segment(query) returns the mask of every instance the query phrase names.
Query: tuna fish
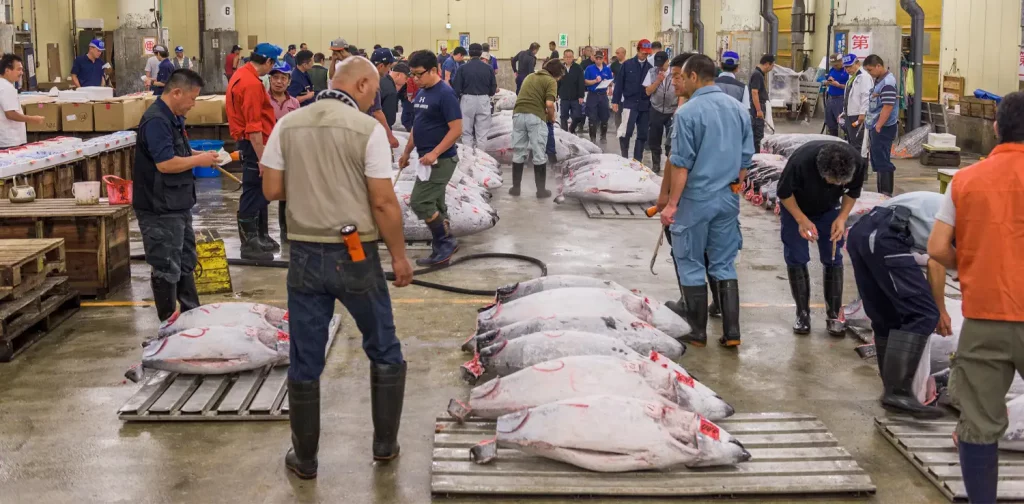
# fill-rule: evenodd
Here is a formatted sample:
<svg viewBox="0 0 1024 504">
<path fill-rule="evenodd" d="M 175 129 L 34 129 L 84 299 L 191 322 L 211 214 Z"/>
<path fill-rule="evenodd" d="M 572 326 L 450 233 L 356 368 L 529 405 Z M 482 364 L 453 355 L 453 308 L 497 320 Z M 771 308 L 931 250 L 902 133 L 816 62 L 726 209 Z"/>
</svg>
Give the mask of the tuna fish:
<svg viewBox="0 0 1024 504">
<path fill-rule="evenodd" d="M 612 281 L 577 275 L 551 275 L 499 287 L 496 292 L 496 302 L 501 303 L 509 302 L 535 293 L 563 288 L 580 287 L 587 287 L 618 290 L 624 292 L 634 292 Z"/>
<path fill-rule="evenodd" d="M 526 453 L 564 462 L 596 472 L 621 472 L 660 469 L 681 465 L 689 468 L 733 465 L 750 460 L 751 456 L 741 443 L 721 428 L 705 418 L 662 401 L 604 395 L 597 395 L 559 401 L 504 415 L 497 419 L 496 438 L 471 448 L 469 457 L 477 463 L 488 463 L 497 456 L 497 447 L 514 448 Z"/>
<path fill-rule="evenodd" d="M 190 329 L 205 327 L 233 325 L 239 326 L 267 327 L 281 330 L 287 334 L 289 331 L 287 311 L 283 309 L 268 305 L 255 303 L 236 303 L 231 302 L 204 305 L 184 313 L 176 314 L 162 324 L 157 331 L 157 338 L 169 336 Z"/>
<path fill-rule="evenodd" d="M 503 89 L 498 89 L 497 93 L 492 98 L 492 102 L 495 111 L 510 111 L 514 109 L 517 98 L 516 94 L 513 90 Z"/>
<path fill-rule="evenodd" d="M 762 142 L 762 151 L 766 153 L 771 153 L 789 157 L 800 147 L 809 142 L 822 140 L 831 141 L 844 141 L 840 138 L 821 134 L 774 134 L 765 136 Z"/>
<path fill-rule="evenodd" d="M 572 159 L 565 162 L 562 166 L 562 171 L 564 174 L 573 173 L 590 168 L 617 169 L 642 172 L 651 170 L 640 162 L 632 159 L 626 158 L 616 154 L 605 153 L 603 154 L 592 154 Z"/>
<path fill-rule="evenodd" d="M 478 315 L 478 333 L 493 330 L 516 323 L 540 317 L 584 317 L 603 316 L 631 318 L 635 317 L 654 326 L 674 338 L 681 338 L 690 332 L 690 327 L 679 315 L 652 299 L 617 290 L 594 288 L 572 287 L 541 292 L 506 303 L 497 303 L 482 310 Z"/>
<path fill-rule="evenodd" d="M 289 363 L 289 334 L 268 325 L 257 326 L 214 326 L 189 329 L 153 340 L 144 345 L 142 367 L 188 374 L 224 374 L 256 369 L 269 365 L 280 365 Z"/>
<path fill-rule="evenodd" d="M 448 413 L 460 422 L 470 415 L 493 420 L 501 415 L 551 402 L 597 394 L 611 394 L 647 400 L 666 400 L 691 411 L 697 408 L 708 409 L 717 418 L 726 418 L 734 413 L 733 408 L 719 398 L 715 401 L 703 400 L 696 404 L 690 402 L 694 399 L 702 399 L 703 389 L 696 391 L 696 381 L 687 374 L 677 372 L 649 359 L 590 355 L 565 357 L 542 362 L 509 375 L 493 379 L 471 390 L 467 405 L 453 399 L 449 404 Z"/>
<path fill-rule="evenodd" d="M 653 351 L 672 359 L 678 359 L 685 352 L 685 348 L 681 343 L 647 323 L 631 316 L 618 318 L 612 317 L 591 316 L 589 317 L 571 317 L 537 318 L 505 326 L 495 330 L 472 336 L 463 344 L 462 350 L 472 353 L 501 339 L 510 340 L 540 332 L 573 330 L 615 338 L 644 356 Z"/>
<path fill-rule="evenodd" d="M 446 201 L 452 235 L 457 236 L 466 236 L 478 233 L 494 227 L 498 221 L 498 214 L 488 205 L 484 204 L 478 205 L 465 202 L 458 196 L 447 196 Z M 411 192 L 402 192 L 397 194 L 399 203 L 403 213 L 403 224 L 404 235 L 407 240 L 420 241 L 431 240 L 431 234 L 425 223 L 417 216 L 410 206 Z"/>
<path fill-rule="evenodd" d="M 609 168 L 596 167 L 570 172 L 564 179 L 555 203 L 560 203 L 567 197 L 588 201 L 596 201 L 612 203 L 629 203 L 646 204 L 655 202 L 659 195 L 661 187 L 661 178 L 651 172 L 625 170 L 618 168 Z"/>
</svg>

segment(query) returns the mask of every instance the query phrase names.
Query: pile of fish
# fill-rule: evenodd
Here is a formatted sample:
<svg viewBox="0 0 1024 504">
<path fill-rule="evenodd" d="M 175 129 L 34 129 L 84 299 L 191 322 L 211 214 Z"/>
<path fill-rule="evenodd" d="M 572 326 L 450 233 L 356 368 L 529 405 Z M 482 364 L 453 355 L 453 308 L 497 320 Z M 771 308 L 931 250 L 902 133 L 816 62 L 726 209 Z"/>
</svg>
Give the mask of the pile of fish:
<svg viewBox="0 0 1024 504">
<path fill-rule="evenodd" d="M 482 148 L 490 155 L 504 164 L 511 164 L 513 155 L 512 144 L 512 113 L 510 109 L 500 112 L 496 112 L 492 117 L 491 126 L 486 139 Z M 556 124 L 554 129 L 556 157 L 559 162 L 586 155 L 603 153 L 602 149 L 590 141 L 564 131 Z"/>
<path fill-rule="evenodd" d="M 160 326 L 155 337 L 144 342 L 141 365 L 134 366 L 125 374 L 130 380 L 139 381 L 147 369 L 193 374 L 226 374 L 262 368 L 268 365 L 285 365 L 289 363 L 289 329 L 287 311 L 266 304 L 249 303 L 217 303 L 202 306 L 184 313 L 176 314 Z"/>
<path fill-rule="evenodd" d="M 773 134 L 764 136 L 761 144 L 761 148 L 763 153 L 777 154 L 788 158 L 800 147 L 809 142 L 823 140 L 845 142 L 843 139 L 829 135 L 817 134 Z"/>
<path fill-rule="evenodd" d="M 509 89 L 499 88 L 496 93 L 491 99 L 494 111 L 496 112 L 513 110 L 516 104 L 517 96 L 515 92 Z"/>
<path fill-rule="evenodd" d="M 462 346 L 475 357 L 462 366 L 464 378 L 473 384 L 486 375 L 495 377 L 471 390 L 467 401 L 451 400 L 448 413 L 459 422 L 471 417 L 497 420 L 497 437 L 471 448 L 471 458 L 481 464 L 495 459 L 498 448 L 512 448 L 602 473 L 665 468 L 680 465 L 695 467 L 735 464 L 750 459 L 750 453 L 713 422 L 731 416 L 735 409 L 676 362 L 686 348 L 677 340 L 691 331 L 684 320 L 655 301 L 614 282 L 582 276 L 558 274 L 498 288 L 494 304 L 479 311 L 477 332 Z"/>
<path fill-rule="evenodd" d="M 751 166 L 748 170 L 747 176 L 743 190 L 744 198 L 753 204 L 769 210 L 774 209 L 778 215 L 777 185 L 783 171 L 789 159 L 777 154 L 758 153 L 753 156 Z"/>
<path fill-rule="evenodd" d="M 601 154 L 591 154 L 571 159 L 562 164 L 561 176 L 562 180 L 555 202 L 560 204 L 567 197 L 581 200 L 620 203 L 653 204 L 658 199 L 663 179 L 640 162 L 614 154 Z"/>
</svg>

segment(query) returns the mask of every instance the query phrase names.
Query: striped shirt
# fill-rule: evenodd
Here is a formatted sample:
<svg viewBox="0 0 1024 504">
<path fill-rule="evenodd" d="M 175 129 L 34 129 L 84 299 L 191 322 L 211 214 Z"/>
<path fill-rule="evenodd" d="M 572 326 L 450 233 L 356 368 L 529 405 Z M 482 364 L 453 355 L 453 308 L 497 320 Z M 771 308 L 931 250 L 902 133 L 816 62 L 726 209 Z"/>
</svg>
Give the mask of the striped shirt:
<svg viewBox="0 0 1024 504">
<path fill-rule="evenodd" d="M 876 80 L 870 99 L 866 121 L 869 127 L 875 127 L 882 110 L 884 106 L 888 105 L 894 107 L 886 122 L 883 126 L 891 126 L 896 124 L 898 119 L 898 114 L 896 108 L 898 96 L 896 85 L 896 80 L 892 73 L 887 72 L 884 76 Z"/>
</svg>

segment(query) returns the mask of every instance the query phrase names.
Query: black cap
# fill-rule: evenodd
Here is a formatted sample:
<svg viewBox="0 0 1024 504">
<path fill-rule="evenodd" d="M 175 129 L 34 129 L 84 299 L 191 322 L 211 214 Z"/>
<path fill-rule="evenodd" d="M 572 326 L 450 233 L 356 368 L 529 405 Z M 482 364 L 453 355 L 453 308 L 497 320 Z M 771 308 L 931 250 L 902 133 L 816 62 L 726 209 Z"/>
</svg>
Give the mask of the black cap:
<svg viewBox="0 0 1024 504">
<path fill-rule="evenodd" d="M 288 47 L 288 51 L 293 50 L 297 48 L 295 44 L 289 44 Z"/>
<path fill-rule="evenodd" d="M 655 67 L 660 67 L 664 65 L 669 59 L 667 52 L 663 51 L 660 51 L 654 55 L 654 63 Z"/>
<path fill-rule="evenodd" d="M 409 76 L 411 72 L 409 65 L 405 61 L 396 63 L 392 68 L 391 71 Z"/>
<path fill-rule="evenodd" d="M 240 46 L 236 44 L 237 45 L 233 45 L 230 52 L 234 52 L 243 49 Z"/>
</svg>

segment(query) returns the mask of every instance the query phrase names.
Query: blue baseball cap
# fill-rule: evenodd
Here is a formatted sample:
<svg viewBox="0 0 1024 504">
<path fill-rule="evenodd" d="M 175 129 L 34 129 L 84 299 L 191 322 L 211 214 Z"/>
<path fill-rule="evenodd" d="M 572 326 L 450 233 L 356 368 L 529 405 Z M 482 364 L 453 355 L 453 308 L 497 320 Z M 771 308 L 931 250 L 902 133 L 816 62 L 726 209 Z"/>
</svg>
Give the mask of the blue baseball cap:
<svg viewBox="0 0 1024 504">
<path fill-rule="evenodd" d="M 370 58 L 371 62 L 375 64 L 389 64 L 394 63 L 395 59 L 392 51 L 388 48 L 381 48 L 374 50 Z"/>
<path fill-rule="evenodd" d="M 94 47 L 100 50 L 101 51 L 105 51 L 105 46 L 104 42 L 100 39 L 92 39 L 89 45 L 90 47 Z"/>
<path fill-rule="evenodd" d="M 852 66 L 857 60 L 858 59 L 856 55 L 854 54 L 847 54 L 843 59 L 843 66 L 846 67 Z"/>
<path fill-rule="evenodd" d="M 280 47 L 269 43 L 259 43 L 253 51 L 253 54 L 257 54 L 267 58 L 274 62 L 279 58 L 283 51 Z"/>
<path fill-rule="evenodd" d="M 278 73 L 282 73 L 289 74 L 292 72 L 292 68 L 287 62 L 283 61 L 279 61 L 272 67 L 269 73 L 271 74 Z"/>
<path fill-rule="evenodd" d="M 179 46 L 181 45 L 175 47 L 175 52 L 184 52 L 184 50 L 183 46 Z"/>
<path fill-rule="evenodd" d="M 722 56 L 722 64 L 729 65 L 738 65 L 740 61 L 740 57 L 738 53 L 734 51 L 725 51 Z"/>
</svg>

